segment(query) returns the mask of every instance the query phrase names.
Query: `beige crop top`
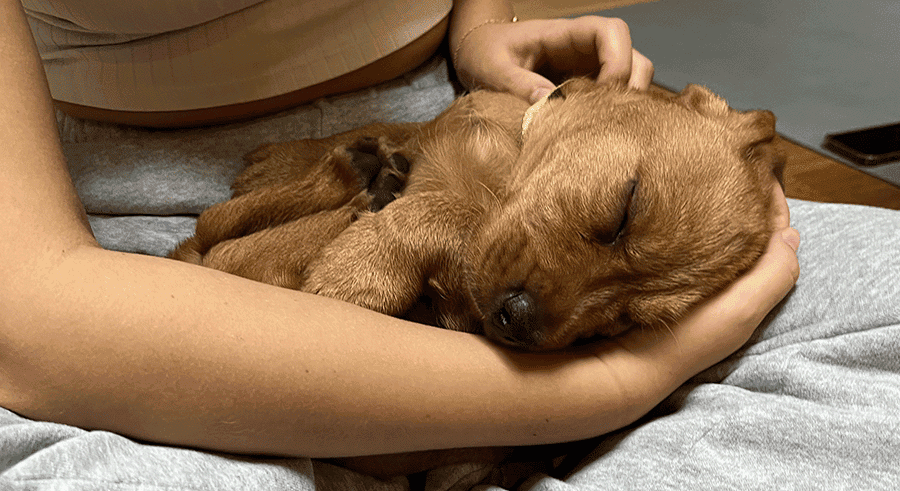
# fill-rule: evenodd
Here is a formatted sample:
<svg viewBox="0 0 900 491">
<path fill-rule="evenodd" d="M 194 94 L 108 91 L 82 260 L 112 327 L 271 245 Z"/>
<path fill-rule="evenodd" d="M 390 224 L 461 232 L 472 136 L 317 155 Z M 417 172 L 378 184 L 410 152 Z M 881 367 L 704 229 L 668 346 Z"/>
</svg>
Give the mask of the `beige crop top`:
<svg viewBox="0 0 900 491">
<path fill-rule="evenodd" d="M 450 12 L 452 0 L 140 0 L 115 2 L 91 0 L 22 0 L 45 67 L 53 98 L 65 102 L 120 111 L 173 111 L 206 108 L 248 102 L 281 95 L 343 75 L 381 58 L 405 46 L 438 24 Z"/>
</svg>

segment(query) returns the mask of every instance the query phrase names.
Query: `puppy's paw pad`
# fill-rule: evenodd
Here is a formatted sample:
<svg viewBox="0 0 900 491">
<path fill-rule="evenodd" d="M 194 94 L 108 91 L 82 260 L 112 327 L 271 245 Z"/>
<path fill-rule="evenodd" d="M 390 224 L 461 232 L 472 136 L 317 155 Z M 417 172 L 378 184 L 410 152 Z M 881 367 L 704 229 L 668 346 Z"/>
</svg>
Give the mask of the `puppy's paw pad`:
<svg viewBox="0 0 900 491">
<path fill-rule="evenodd" d="M 379 174 L 369 188 L 369 192 L 372 197 L 371 203 L 369 205 L 369 210 L 375 212 L 380 210 L 389 203 L 395 199 L 402 190 L 405 184 L 405 177 L 388 168 L 384 168 Z"/>
<path fill-rule="evenodd" d="M 393 152 L 388 157 L 388 161 L 391 168 L 404 176 L 409 173 L 410 169 L 410 163 L 408 159 L 404 156 L 398 152 Z"/>
<path fill-rule="evenodd" d="M 369 136 L 362 136 L 351 145 L 339 150 L 349 157 L 345 162 L 356 174 L 371 197 L 371 202 L 367 208 L 371 211 L 378 211 L 395 199 L 404 187 L 407 175 L 411 166 L 410 161 L 401 153 L 402 148 L 392 144 L 385 137 L 377 138 Z"/>
<path fill-rule="evenodd" d="M 362 137 L 345 149 L 350 157 L 349 165 L 358 175 L 365 184 L 368 187 L 380 172 L 384 164 L 383 160 L 380 156 L 378 139 L 371 137 Z"/>
</svg>

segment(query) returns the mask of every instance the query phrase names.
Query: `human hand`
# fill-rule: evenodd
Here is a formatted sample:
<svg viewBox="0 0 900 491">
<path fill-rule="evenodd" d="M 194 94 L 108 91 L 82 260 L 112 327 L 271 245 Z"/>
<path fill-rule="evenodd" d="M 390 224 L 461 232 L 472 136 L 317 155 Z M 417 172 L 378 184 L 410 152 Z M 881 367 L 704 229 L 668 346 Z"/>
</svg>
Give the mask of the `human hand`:
<svg viewBox="0 0 900 491">
<path fill-rule="evenodd" d="M 598 82 L 620 81 L 638 89 L 647 89 L 653 76 L 653 65 L 648 59 L 632 48 L 628 26 L 621 19 L 586 16 L 573 19 L 532 20 L 509 23 L 490 23 L 479 26 L 462 36 L 457 46 L 453 47 L 453 60 L 459 79 L 468 89 L 483 88 L 510 92 L 533 103 L 554 89 L 554 82 L 535 72 L 539 71 L 551 78 L 565 78 L 577 75 L 595 74 Z"/>
<path fill-rule="evenodd" d="M 621 428 L 638 420 L 690 378 L 724 359 L 744 345 L 769 312 L 786 296 L 798 279 L 799 267 L 796 252 L 799 245 L 799 234 L 789 226 L 789 212 L 784 192 L 772 176 L 771 223 L 774 231 L 766 249 L 754 266 L 723 291 L 699 305 L 685 317 L 666 330 L 650 329 L 632 329 L 619 336 L 578 347 L 547 353 L 508 353 L 503 357 L 528 383 L 529 390 L 515 393 L 537 393 L 540 400 L 553 400 L 554 418 L 539 417 L 548 425 L 537 425 L 526 433 L 535 435 L 534 443 L 574 440 L 604 434 Z M 551 425 L 551 421 L 565 422 L 560 426 Z"/>
<path fill-rule="evenodd" d="M 679 385 L 691 377 L 722 360 L 743 346 L 766 316 L 790 291 L 799 277 L 799 266 L 796 253 L 800 240 L 799 233 L 790 227 L 789 211 L 783 190 L 773 177 L 772 201 L 772 223 L 774 232 L 765 251 L 753 268 L 716 296 L 700 305 L 667 332 L 650 332 L 646 330 L 637 330 L 628 333 L 615 340 L 616 346 L 623 348 L 636 358 L 648 376 L 647 382 L 652 383 L 650 374 L 660 377 L 656 381 Z"/>
</svg>

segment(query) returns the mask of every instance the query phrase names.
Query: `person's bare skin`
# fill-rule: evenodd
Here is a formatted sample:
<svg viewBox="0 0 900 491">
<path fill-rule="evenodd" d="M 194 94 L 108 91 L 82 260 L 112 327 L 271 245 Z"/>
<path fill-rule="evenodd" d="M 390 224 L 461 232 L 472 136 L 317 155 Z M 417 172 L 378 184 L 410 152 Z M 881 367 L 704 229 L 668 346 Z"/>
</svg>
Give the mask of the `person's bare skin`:
<svg viewBox="0 0 900 491">
<path fill-rule="evenodd" d="M 797 279 L 796 232 L 788 229 L 787 207 L 780 194 L 778 229 L 758 265 L 718 297 L 700 307 L 668 335 L 634 332 L 612 341 L 571 352 L 536 355 L 507 351 L 477 336 L 435 329 L 388 317 L 341 302 L 257 283 L 213 270 L 164 259 L 102 250 L 93 238 L 67 170 L 58 139 L 50 94 L 19 1 L 0 0 L 0 96 L 5 101 L 0 107 L 0 214 L 0 386 L 0 405 L 26 417 L 112 431 L 148 441 L 233 452 L 318 457 L 348 456 L 455 447 L 545 443 L 584 438 L 611 431 L 636 420 L 691 376 L 724 358 L 744 344 L 766 313 L 784 297 Z"/>
</svg>

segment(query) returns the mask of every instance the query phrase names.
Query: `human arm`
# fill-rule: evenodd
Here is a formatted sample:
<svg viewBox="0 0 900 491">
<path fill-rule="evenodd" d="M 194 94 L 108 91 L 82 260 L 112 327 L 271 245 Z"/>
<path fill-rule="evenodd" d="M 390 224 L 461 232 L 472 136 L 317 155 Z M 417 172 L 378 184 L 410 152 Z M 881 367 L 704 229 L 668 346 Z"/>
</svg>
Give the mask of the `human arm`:
<svg viewBox="0 0 900 491">
<path fill-rule="evenodd" d="M 696 343 L 688 360 L 669 367 L 610 344 L 599 358 L 594 350 L 539 355 L 509 352 L 475 336 L 421 326 L 327 299 L 272 287 L 180 262 L 102 250 L 94 243 L 67 171 L 59 145 L 45 81 L 17 0 L 0 0 L 0 60 L 6 65 L 0 74 L 0 139 L 0 214 L 0 331 L 0 405 L 30 417 L 113 431 L 145 440 L 226 451 L 278 455 L 341 456 L 482 445 L 519 445 L 577 439 L 604 433 L 637 419 L 703 365 L 735 350 L 734 343 L 706 348 L 707 340 Z M 781 281 L 765 289 L 766 296 L 751 303 L 755 308 L 769 310 L 787 282 Z M 790 254 L 779 248 L 774 259 L 777 273 L 790 266 Z M 739 332 L 749 336 L 753 326 L 742 317 Z M 652 353 L 671 353 L 665 337 Z M 652 366 L 664 375 L 648 378 L 643 371 Z M 718 317 L 715 323 L 731 335 L 731 325 Z"/>
<path fill-rule="evenodd" d="M 628 26 L 619 19 L 594 16 L 585 16 L 573 19 L 539 19 L 512 23 L 514 15 L 509 0 L 456 0 L 450 24 L 449 41 L 451 57 L 461 82 L 469 88 L 487 88 L 511 92 L 533 103 L 554 88 L 554 84 L 546 77 L 597 74 L 597 81 L 621 81 L 639 89 L 647 89 L 653 76 L 653 64 L 632 47 Z"/>
</svg>

